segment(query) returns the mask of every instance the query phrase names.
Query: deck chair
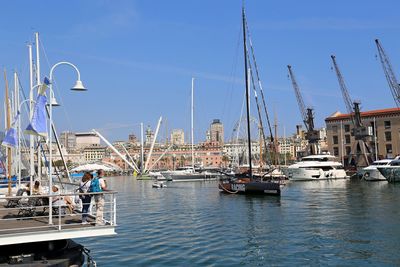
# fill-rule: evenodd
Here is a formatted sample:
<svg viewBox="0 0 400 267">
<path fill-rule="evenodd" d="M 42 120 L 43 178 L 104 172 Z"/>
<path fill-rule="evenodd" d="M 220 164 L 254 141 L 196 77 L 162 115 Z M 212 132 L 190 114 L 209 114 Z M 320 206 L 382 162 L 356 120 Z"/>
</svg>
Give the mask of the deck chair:
<svg viewBox="0 0 400 267">
<path fill-rule="evenodd" d="M 14 198 L 10 198 L 7 203 L 6 206 L 6 208 L 14 208 L 19 206 L 21 202 L 20 202 L 22 198 L 21 197 L 26 190 L 21 188 L 17 190 L 16 196 L 18 197 Z"/>
</svg>

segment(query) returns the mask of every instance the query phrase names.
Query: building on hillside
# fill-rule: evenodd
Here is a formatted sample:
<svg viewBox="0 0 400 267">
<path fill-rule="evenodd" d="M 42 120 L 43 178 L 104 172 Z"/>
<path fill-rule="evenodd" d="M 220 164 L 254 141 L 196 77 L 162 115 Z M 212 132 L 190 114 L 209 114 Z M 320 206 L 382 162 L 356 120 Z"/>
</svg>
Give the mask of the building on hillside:
<svg viewBox="0 0 400 267">
<path fill-rule="evenodd" d="M 86 163 L 90 163 L 95 162 L 102 161 L 103 159 L 106 155 L 106 147 L 105 147 L 98 145 L 91 145 L 93 146 L 88 146 L 83 149 L 83 153 L 85 158 Z"/>
<path fill-rule="evenodd" d="M 209 129 L 210 137 L 210 141 L 213 142 L 220 143 L 218 144 L 223 145 L 224 141 L 224 129 L 223 125 L 219 119 L 214 119 L 210 126 L 210 131 Z"/>
<path fill-rule="evenodd" d="M 131 143 L 135 144 L 139 141 L 138 140 L 135 134 L 131 133 L 133 134 L 129 134 L 128 137 L 128 141 Z"/>
<path fill-rule="evenodd" d="M 173 129 L 171 135 L 171 143 L 174 145 L 184 145 L 185 143 L 185 141 L 184 136 L 185 138 L 184 131 L 181 129 Z"/>
<path fill-rule="evenodd" d="M 63 147 L 68 151 L 72 151 L 76 149 L 76 134 L 72 132 L 67 131 L 60 133 L 60 142 Z"/>
<path fill-rule="evenodd" d="M 391 158 L 400 154 L 400 143 L 399 139 L 400 127 L 400 108 L 387 108 L 389 109 L 384 109 L 361 112 L 361 119 L 364 126 L 371 126 L 373 136 L 368 142 L 373 154 L 373 158 L 375 159 L 375 153 L 377 158 Z M 343 114 L 337 112 L 325 119 L 328 148 L 331 153 L 337 157 L 346 159 L 350 153 L 355 141 L 354 136 L 351 135 L 353 126 L 350 114 Z"/>
<path fill-rule="evenodd" d="M 152 142 L 154 138 L 154 134 L 150 127 L 151 126 L 148 126 L 145 133 L 145 145 L 151 145 Z"/>
<path fill-rule="evenodd" d="M 95 133 L 89 132 L 86 132 L 82 133 L 75 133 L 76 139 L 76 149 L 82 149 L 89 146 L 100 146 L 100 139 Z"/>
</svg>

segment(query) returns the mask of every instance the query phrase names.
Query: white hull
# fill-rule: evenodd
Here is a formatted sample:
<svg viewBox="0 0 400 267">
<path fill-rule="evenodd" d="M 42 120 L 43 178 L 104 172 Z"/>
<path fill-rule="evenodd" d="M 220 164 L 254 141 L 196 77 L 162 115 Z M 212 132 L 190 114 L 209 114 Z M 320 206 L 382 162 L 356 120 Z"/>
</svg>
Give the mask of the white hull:
<svg viewBox="0 0 400 267">
<path fill-rule="evenodd" d="M 348 178 L 348 177 L 343 169 L 335 170 L 323 171 L 322 169 L 318 170 L 307 170 L 299 168 L 297 169 L 288 169 L 288 174 L 287 176 L 289 180 L 295 181 L 299 181 L 320 180 L 340 179 L 344 179 Z"/>
<path fill-rule="evenodd" d="M 286 173 L 288 179 L 294 181 L 322 180 L 340 179 L 344 179 L 349 178 L 346 173 L 341 163 L 336 161 L 334 156 L 326 155 L 322 154 L 320 155 L 314 155 L 303 157 L 301 161 L 296 163 L 292 165 L 287 168 Z"/>
<path fill-rule="evenodd" d="M 387 181 L 387 179 L 376 169 L 362 169 L 364 170 L 360 170 L 358 173 L 361 177 L 362 180 L 369 181 Z"/>
</svg>

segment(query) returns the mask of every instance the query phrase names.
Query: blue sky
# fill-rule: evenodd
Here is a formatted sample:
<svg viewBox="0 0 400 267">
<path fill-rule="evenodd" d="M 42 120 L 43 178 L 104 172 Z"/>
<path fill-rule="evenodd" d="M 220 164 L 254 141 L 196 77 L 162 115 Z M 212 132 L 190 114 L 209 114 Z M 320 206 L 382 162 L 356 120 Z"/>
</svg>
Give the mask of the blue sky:
<svg viewBox="0 0 400 267">
<path fill-rule="evenodd" d="M 241 0 L 165 1 L 161 0 L 145 1 L 15 1 L 2 2 L 0 57 L 0 66 L 7 69 L 9 80 L 13 70 L 18 70 L 25 92 L 28 87 L 28 61 L 26 44 L 33 41 L 33 33 L 38 30 L 43 45 L 41 61 L 43 75 L 47 74 L 51 66 L 60 60 L 67 60 L 77 65 L 81 72 L 83 82 L 89 91 L 77 94 L 68 90 L 75 81 L 75 73 L 67 67 L 59 67 L 55 73 L 57 84 L 56 95 L 63 106 L 54 111 L 58 130 L 86 131 L 96 127 L 112 140 L 125 139 L 130 132 L 138 132 L 138 122 L 154 127 L 160 115 L 168 120 L 161 132 L 164 137 L 166 129 L 183 128 L 188 132 L 190 127 L 190 97 L 191 77 L 195 76 L 195 129 L 196 141 L 203 140 L 208 126 L 214 117 L 221 119 L 226 129 L 226 138 L 232 135 L 232 127 L 239 118 L 243 97 L 243 64 L 240 34 L 241 18 Z M 400 67 L 398 12 L 400 3 L 394 0 L 334 1 L 307 0 L 269 1 L 250 1 L 246 2 L 246 12 L 264 88 L 271 115 L 276 111 L 281 134 L 284 126 L 287 134 L 294 132 L 296 126 L 301 120 L 293 90 L 287 76 L 286 64 L 291 64 L 303 93 L 306 104 L 315 108 L 317 128 L 323 126 L 325 118 L 337 110 L 344 112 L 345 108 L 335 75 L 331 68 L 330 54 L 335 54 L 352 97 L 361 101 L 363 110 L 395 107 L 394 102 L 379 62 L 376 58 L 375 37 L 380 39 L 396 70 Z M 1 79 L 0 86 L 4 89 L 4 83 Z"/>
</svg>

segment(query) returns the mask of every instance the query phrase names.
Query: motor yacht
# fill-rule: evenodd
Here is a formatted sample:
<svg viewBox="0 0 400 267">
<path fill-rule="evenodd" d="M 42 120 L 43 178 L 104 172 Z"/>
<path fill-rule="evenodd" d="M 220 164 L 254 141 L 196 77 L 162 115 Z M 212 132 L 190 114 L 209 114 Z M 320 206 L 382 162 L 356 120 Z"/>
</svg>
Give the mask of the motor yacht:
<svg viewBox="0 0 400 267">
<path fill-rule="evenodd" d="M 342 164 L 336 160 L 334 156 L 327 154 L 322 154 L 320 155 L 312 155 L 304 157 L 298 162 L 294 164 L 289 166 L 286 171 L 287 173 L 287 178 L 294 181 L 311 180 L 341 179 L 348 178 Z"/>
<path fill-rule="evenodd" d="M 379 160 L 375 161 L 367 167 L 364 168 L 358 171 L 357 175 L 359 176 L 361 180 L 370 181 L 385 181 L 387 180 L 383 174 L 376 168 L 378 167 L 382 167 L 390 165 L 390 163 L 394 160 L 392 159 L 382 159 L 384 160 Z"/>
</svg>

